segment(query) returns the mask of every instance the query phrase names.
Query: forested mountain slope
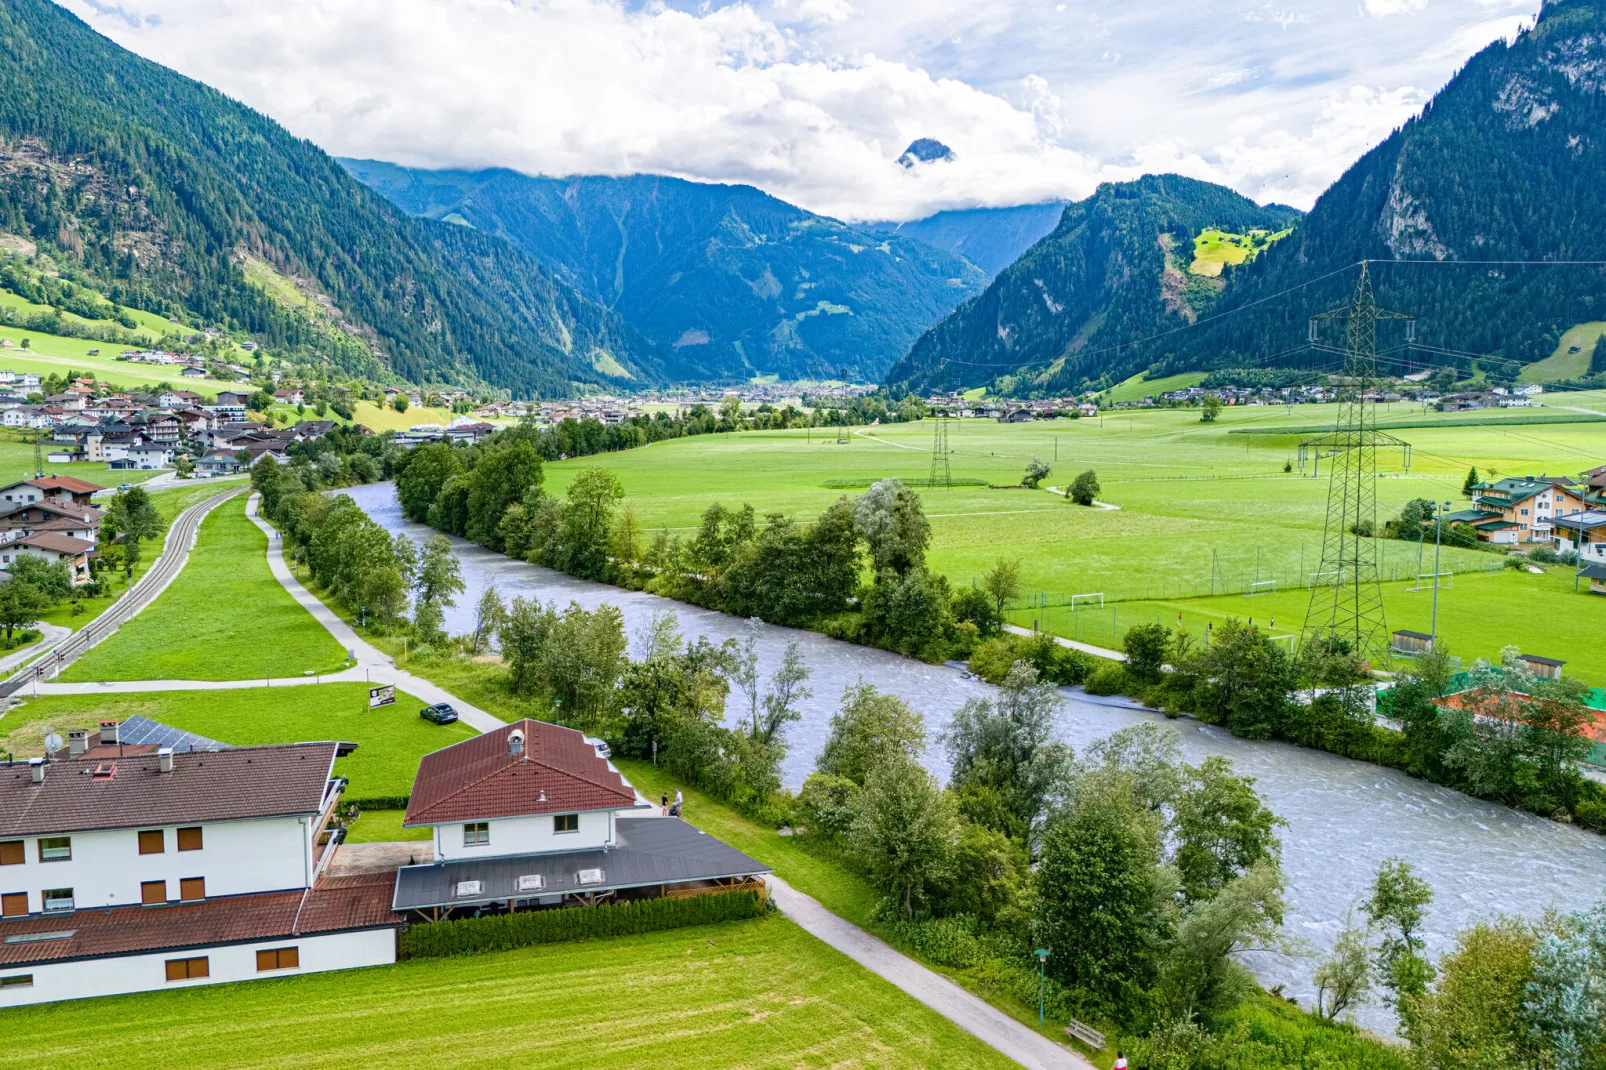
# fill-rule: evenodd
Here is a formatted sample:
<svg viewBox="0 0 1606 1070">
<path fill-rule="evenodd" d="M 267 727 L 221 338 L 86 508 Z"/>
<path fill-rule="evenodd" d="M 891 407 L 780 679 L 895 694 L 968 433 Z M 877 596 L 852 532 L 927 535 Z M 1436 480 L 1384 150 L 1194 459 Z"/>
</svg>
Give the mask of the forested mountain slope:
<svg viewBox="0 0 1606 1070">
<path fill-rule="evenodd" d="M 1319 199 L 1294 235 L 1234 274 L 1218 312 L 1246 306 L 1347 264 L 1369 257 L 1380 304 L 1417 317 L 1416 338 L 1431 345 L 1528 363 L 1551 355 L 1561 334 L 1574 324 L 1606 318 L 1606 274 L 1598 267 L 1560 266 L 1559 261 L 1606 260 L 1606 202 L 1599 177 L 1606 166 L 1606 1 L 1563 0 L 1546 4 L 1535 27 L 1510 45 L 1497 41 L 1470 60 L 1422 112 L 1356 163 Z M 1173 340 L 1149 356 L 1172 369 L 1257 363 L 1304 339 L 1308 314 L 1344 302 L 1355 280 L 1346 274 L 1250 309 Z M 1549 266 L 1466 261 L 1539 261 Z"/>
<path fill-rule="evenodd" d="M 903 223 L 884 222 L 861 224 L 860 229 L 912 238 L 964 257 L 991 276 L 995 276 L 1021 256 L 1025 251 L 1055 228 L 1065 207 L 1064 201 L 999 208 L 979 208 L 942 211 L 921 219 Z"/>
<path fill-rule="evenodd" d="M 1299 214 L 1281 206 L 1263 207 L 1224 187 L 1175 175 L 1149 175 L 1135 181 L 1102 185 L 1090 198 L 1067 205 L 1057 227 L 1002 272 L 984 292 L 924 334 L 887 376 L 887 382 L 918 391 L 979 385 L 1007 377 L 1004 389 L 1065 390 L 1108 373 L 1117 379 L 1143 366 L 1135 354 L 1105 351 L 1111 345 L 1192 321 L 1218 298 L 1222 280 L 1190 275 L 1194 240 L 1205 228 L 1281 230 Z"/>
<path fill-rule="evenodd" d="M 752 187 L 696 183 L 659 176 L 540 178 L 505 170 L 470 172 L 412 170 L 375 161 L 343 160 L 349 171 L 410 212 L 505 237 L 671 352 L 667 365 L 672 378 L 745 378 L 760 373 L 790 378 L 850 374 L 878 378 L 923 330 L 986 285 L 986 275 L 961 257 L 900 236 L 872 235 L 781 201 Z"/>
<path fill-rule="evenodd" d="M 49 0 L 0 0 L 0 229 L 32 240 L 46 256 L 70 266 L 120 303 L 250 330 L 267 344 L 315 348 L 356 372 L 384 367 L 414 381 L 483 381 L 525 393 L 560 392 L 571 378 L 603 380 L 602 370 L 637 376 L 658 375 L 658 350 L 602 307 L 575 294 L 521 252 L 494 236 L 409 217 L 349 177 L 327 154 L 224 95 L 120 48 Z M 282 297 L 288 280 L 304 306 Z M 264 275 L 281 285 L 258 285 Z"/>
</svg>

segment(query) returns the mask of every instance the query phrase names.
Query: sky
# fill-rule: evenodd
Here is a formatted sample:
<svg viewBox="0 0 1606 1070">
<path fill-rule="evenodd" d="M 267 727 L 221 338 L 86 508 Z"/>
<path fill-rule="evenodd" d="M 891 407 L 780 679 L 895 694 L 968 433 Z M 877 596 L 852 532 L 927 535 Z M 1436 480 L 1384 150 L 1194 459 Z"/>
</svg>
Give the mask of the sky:
<svg viewBox="0 0 1606 1070">
<path fill-rule="evenodd" d="M 542 175 L 660 173 L 696 180 L 751 184 L 807 209 L 851 221 L 914 219 L 944 209 L 1084 198 L 1101 182 L 1168 170 L 1227 184 L 1253 199 L 1306 207 L 1358 157 L 1413 115 L 1473 53 L 1533 22 L 1535 0 L 699 0 L 56 0 L 119 44 L 234 96 L 331 153 L 433 168 L 505 167 Z M 895 159 L 918 136 L 950 145 L 955 158 L 904 169 Z"/>
</svg>

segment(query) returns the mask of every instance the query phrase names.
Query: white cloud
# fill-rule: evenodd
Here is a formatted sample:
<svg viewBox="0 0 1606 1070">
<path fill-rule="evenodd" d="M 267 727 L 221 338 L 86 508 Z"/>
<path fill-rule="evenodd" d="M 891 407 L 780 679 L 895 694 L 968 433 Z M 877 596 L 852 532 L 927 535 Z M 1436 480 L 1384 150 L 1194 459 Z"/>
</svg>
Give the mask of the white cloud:
<svg viewBox="0 0 1606 1070">
<path fill-rule="evenodd" d="M 1532 0 L 1360 0 L 1372 14 L 1395 10 L 1385 39 L 1349 0 L 1319 0 L 1295 13 L 1268 2 L 1227 21 L 1213 8 L 1180 0 L 1084 0 L 1051 8 L 1040 0 L 645 0 L 191 0 L 57 0 L 120 43 L 233 95 L 334 153 L 436 167 L 504 166 L 544 174 L 657 172 L 713 181 L 748 182 L 811 209 L 851 219 L 915 217 L 940 208 L 1084 196 L 1100 181 L 1171 169 L 1230 183 L 1248 195 L 1306 205 L 1353 159 L 1410 114 L 1466 57 L 1531 13 Z M 956 161 L 909 170 L 893 162 L 910 140 L 934 136 L 955 149 Z M 1514 13 L 1491 20 L 1491 5 Z"/>
<path fill-rule="evenodd" d="M 1419 11 L 1426 7 L 1427 0 L 1363 0 L 1363 7 L 1367 14 L 1378 17 L 1398 15 Z"/>
</svg>

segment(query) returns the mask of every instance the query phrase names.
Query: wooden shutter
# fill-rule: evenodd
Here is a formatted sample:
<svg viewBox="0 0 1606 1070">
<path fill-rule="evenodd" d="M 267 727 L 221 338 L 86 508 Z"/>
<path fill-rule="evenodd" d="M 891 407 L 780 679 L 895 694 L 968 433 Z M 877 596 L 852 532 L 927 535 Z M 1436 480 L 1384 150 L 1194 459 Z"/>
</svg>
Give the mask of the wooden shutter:
<svg viewBox="0 0 1606 1070">
<path fill-rule="evenodd" d="M 0 865 L 17 865 L 24 864 L 26 860 L 24 840 L 0 842 Z"/>
<path fill-rule="evenodd" d="M 164 834 L 162 830 L 148 830 L 138 832 L 138 854 L 143 855 L 164 853 L 165 849 Z"/>
<path fill-rule="evenodd" d="M 201 850 L 203 846 L 202 827 L 188 827 L 177 829 L 177 850 L 184 851 Z"/>
<path fill-rule="evenodd" d="M 166 960 L 166 980 L 171 981 L 209 977 L 209 960 L 207 956 L 180 959 Z"/>
<path fill-rule="evenodd" d="M 26 892 L 0 894 L 0 915 L 7 916 L 19 916 L 28 914 L 28 897 Z"/>
<path fill-rule="evenodd" d="M 280 969 L 299 968 L 299 954 L 298 947 L 293 946 L 278 949 L 278 960 Z"/>
<path fill-rule="evenodd" d="M 205 884 L 204 877 L 192 877 L 190 878 L 182 878 L 180 882 L 180 898 L 184 901 L 201 900 L 205 898 Z"/>
<path fill-rule="evenodd" d="M 141 882 L 141 905 L 159 905 L 166 902 L 166 885 L 165 880 Z"/>
<path fill-rule="evenodd" d="M 289 947 L 261 950 L 256 953 L 257 967 L 258 972 L 295 968 L 299 967 L 299 956 L 297 947 Z"/>
<path fill-rule="evenodd" d="M 202 956 L 188 959 L 189 970 L 188 975 L 191 979 L 209 977 L 209 957 Z"/>
</svg>

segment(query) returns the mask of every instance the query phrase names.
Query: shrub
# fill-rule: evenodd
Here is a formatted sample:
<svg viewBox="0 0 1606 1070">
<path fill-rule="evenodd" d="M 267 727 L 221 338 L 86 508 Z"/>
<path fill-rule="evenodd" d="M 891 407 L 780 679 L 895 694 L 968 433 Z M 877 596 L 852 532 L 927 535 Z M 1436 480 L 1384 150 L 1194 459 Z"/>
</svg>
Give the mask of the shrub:
<svg viewBox="0 0 1606 1070">
<path fill-rule="evenodd" d="M 342 804 L 346 806 L 354 806 L 363 811 L 384 811 L 405 810 L 409 802 L 409 796 L 374 796 L 376 797 L 359 798 L 343 797 Z"/>
<path fill-rule="evenodd" d="M 970 671 L 991 684 L 1001 684 L 1011 666 L 1022 657 L 1016 640 L 1009 635 L 980 641 L 973 649 L 968 664 Z"/>
<path fill-rule="evenodd" d="M 1101 666 L 1088 677 L 1084 685 L 1086 692 L 1093 695 L 1105 696 L 1123 693 L 1127 685 L 1127 677 L 1123 666 L 1119 663 L 1111 661 Z"/>
<path fill-rule="evenodd" d="M 891 926 L 895 938 L 914 950 L 919 957 L 934 964 L 953 967 L 969 967 L 975 965 L 983 958 L 985 950 L 975 931 L 975 919 L 961 916 L 913 921 L 898 921 Z"/>
<path fill-rule="evenodd" d="M 444 957 L 510 950 L 520 947 L 599 937 L 620 936 L 759 917 L 766 909 L 757 892 L 738 891 L 674 899 L 654 899 L 596 906 L 533 911 L 413 925 L 399 936 L 399 958 Z"/>
</svg>

